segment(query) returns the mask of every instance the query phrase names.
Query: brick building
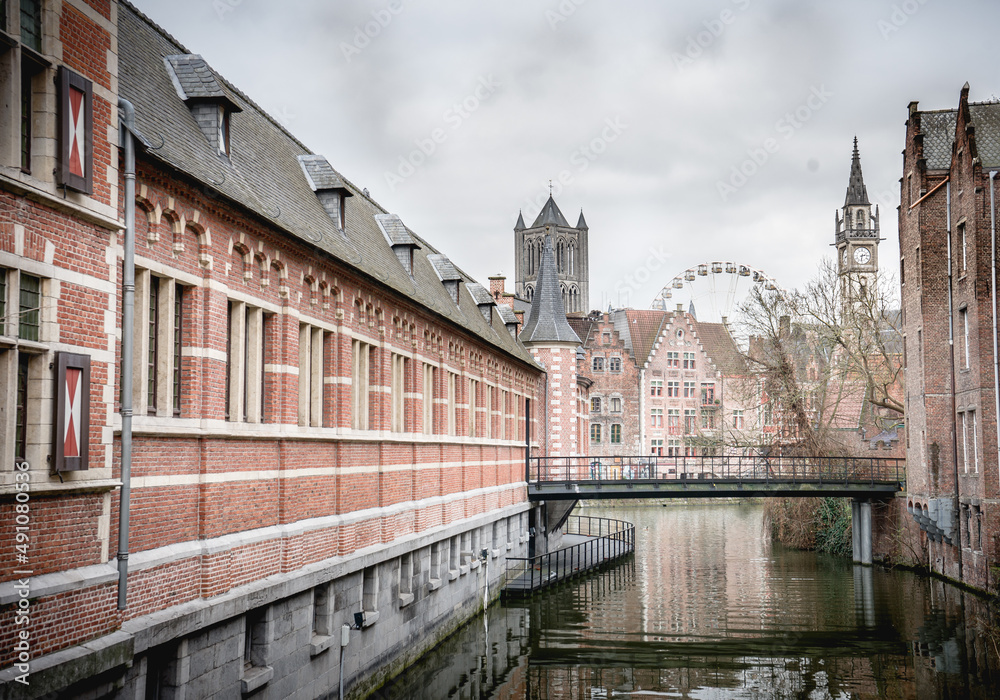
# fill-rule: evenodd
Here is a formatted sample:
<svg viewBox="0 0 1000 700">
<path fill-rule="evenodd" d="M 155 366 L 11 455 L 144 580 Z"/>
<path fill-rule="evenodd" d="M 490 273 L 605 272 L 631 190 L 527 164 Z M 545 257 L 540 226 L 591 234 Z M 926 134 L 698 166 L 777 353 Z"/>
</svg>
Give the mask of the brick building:
<svg viewBox="0 0 1000 700">
<path fill-rule="evenodd" d="M 544 396 L 545 374 L 516 337 L 517 319 L 441 253 L 282 128 L 246 96 L 127 3 L 108 0 L 25 1 L 4 7 L 0 174 L 0 354 L 0 445 L 5 463 L 23 465 L 0 473 L 0 534 L 13 543 L 19 514 L 30 509 L 30 537 L 20 568 L 5 566 L 0 576 L 0 669 L 5 682 L 29 672 L 31 697 L 52 693 L 158 697 L 181 693 L 313 698 L 333 691 L 342 675 L 351 694 L 361 694 L 425 650 L 481 606 L 486 583 L 495 592 L 503 556 L 526 553 L 531 512 L 524 488 L 525 429 L 540 434 L 536 405 Z M 116 555 L 123 476 L 118 392 L 122 347 L 131 344 L 133 365 L 127 607 L 118 611 Z M 127 209 L 135 213 L 135 327 L 131 338 L 122 338 L 123 223 Z M 120 97 L 135 106 L 135 201 L 126 201 L 118 107 Z M 571 417 L 584 400 L 570 373 L 563 407 Z M 342 627 L 364 612 L 364 629 L 352 631 L 339 666 Z M 23 657 L 14 647 L 21 629 L 29 633 Z"/>
<path fill-rule="evenodd" d="M 921 528 L 919 544 L 934 571 L 991 591 L 996 584 L 988 562 L 996 562 L 1000 519 L 996 506 L 998 495 L 997 355 L 996 282 L 996 174 L 1000 168 L 1000 102 L 970 103 L 968 83 L 961 90 L 957 109 L 921 110 L 916 102 L 911 103 L 907 120 L 899 217 L 900 269 L 906 378 L 907 508 Z"/>
</svg>

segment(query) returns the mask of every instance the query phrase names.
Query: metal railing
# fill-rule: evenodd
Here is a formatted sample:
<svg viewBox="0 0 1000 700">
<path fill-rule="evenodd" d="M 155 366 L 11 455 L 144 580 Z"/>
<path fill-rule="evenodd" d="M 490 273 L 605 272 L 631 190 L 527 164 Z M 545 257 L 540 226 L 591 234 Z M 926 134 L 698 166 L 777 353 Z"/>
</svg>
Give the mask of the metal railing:
<svg viewBox="0 0 1000 700">
<path fill-rule="evenodd" d="M 528 458 L 527 479 L 529 484 L 560 482 L 571 483 L 595 483 L 629 481 L 648 481 L 709 479 L 737 483 L 760 484 L 764 483 L 871 485 L 905 484 L 905 460 L 894 458 L 780 456 L 750 455 L 697 456 L 643 456 L 593 457 L 584 456 L 570 457 L 547 456 Z"/>
<path fill-rule="evenodd" d="M 582 574 L 633 552 L 635 547 L 635 526 L 625 521 L 587 516 L 570 516 L 564 527 L 564 535 L 579 535 L 587 537 L 586 541 L 531 558 L 508 557 L 503 589 L 505 595 L 526 595 Z"/>
</svg>

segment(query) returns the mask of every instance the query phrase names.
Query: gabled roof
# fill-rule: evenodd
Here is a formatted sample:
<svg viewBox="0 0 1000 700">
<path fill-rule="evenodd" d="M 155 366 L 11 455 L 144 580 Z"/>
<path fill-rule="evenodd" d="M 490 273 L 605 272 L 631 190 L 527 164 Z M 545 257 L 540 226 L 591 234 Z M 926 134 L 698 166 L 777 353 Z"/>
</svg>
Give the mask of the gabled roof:
<svg viewBox="0 0 1000 700">
<path fill-rule="evenodd" d="M 520 336 L 521 343 L 581 343 L 579 338 L 567 321 L 554 259 L 551 236 L 546 235 L 530 312 Z"/>
<path fill-rule="evenodd" d="M 942 111 L 920 112 L 920 132 L 924 135 L 923 148 L 923 155 L 928 169 L 933 170 L 949 169 L 951 165 L 952 144 L 954 139 L 957 117 L 957 110 L 940 110 Z"/>
<path fill-rule="evenodd" d="M 970 114 L 975 131 L 975 139 L 977 154 L 984 168 L 992 168 L 1000 166 L 1000 103 L 994 102 L 987 103 L 973 103 L 969 105 Z"/>
<path fill-rule="evenodd" d="M 640 366 L 648 361 L 656 340 L 660 334 L 669 314 L 660 310 L 647 310 L 627 309 L 623 312 L 627 322 L 626 327 L 627 338 L 626 345 L 631 351 L 636 364 Z"/>
<path fill-rule="evenodd" d="M 720 323 L 696 322 L 696 332 L 703 348 L 717 369 L 727 376 L 744 374 L 746 370 L 745 362 L 731 334 L 726 326 Z"/>
<path fill-rule="evenodd" d="M 850 205 L 866 205 L 870 204 L 863 178 L 859 155 L 857 137 L 855 137 L 850 176 L 845 201 L 845 206 Z"/>
<path fill-rule="evenodd" d="M 571 228 L 561 211 L 554 201 L 551 195 L 550 196 L 530 228 L 536 228 L 549 225 Z"/>
<path fill-rule="evenodd" d="M 342 189 L 347 196 L 353 196 L 344 181 L 332 167 L 323 155 L 303 154 L 298 156 L 299 162 L 310 186 L 313 191 L 319 191 L 337 189 Z"/>
<path fill-rule="evenodd" d="M 502 321 L 505 325 L 518 323 L 517 317 L 512 309 L 508 306 L 504 304 L 498 304 L 496 307 Z"/>
</svg>

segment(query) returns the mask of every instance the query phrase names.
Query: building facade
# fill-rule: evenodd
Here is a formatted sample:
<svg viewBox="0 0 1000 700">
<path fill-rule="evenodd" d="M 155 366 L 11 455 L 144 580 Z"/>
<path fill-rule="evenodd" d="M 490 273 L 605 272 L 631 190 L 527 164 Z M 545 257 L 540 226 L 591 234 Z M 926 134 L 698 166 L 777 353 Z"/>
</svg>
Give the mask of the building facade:
<svg viewBox="0 0 1000 700">
<path fill-rule="evenodd" d="M 483 592 L 497 590 L 503 557 L 527 554 L 531 510 L 524 487 L 525 440 L 537 434 L 546 374 L 516 337 L 517 320 L 499 310 L 489 292 L 274 121 L 206 63 L 124 1 L 26 2 L 0 4 L 6 11 L 2 125 L 10 137 L 0 173 L 0 362 L 0 449 L 9 468 L 0 477 L 1 531 L 10 543 L 30 524 L 20 568 L 6 567 L 0 576 L 0 672 L 7 685 L 35 696 L 200 697 L 322 697 L 344 682 L 350 696 L 360 696 L 441 639 L 483 604 Z M 125 210 L 135 218 L 134 335 L 123 339 L 122 315 Z M 130 476 L 124 475 L 119 392 L 124 351 L 133 364 Z M 135 201 L 127 200 L 118 99 L 135 107 Z M 124 550 L 118 544 L 124 479 L 130 488 L 129 528 Z M 119 609 L 118 554 L 128 554 L 124 607 Z"/>
<path fill-rule="evenodd" d="M 962 88 L 956 109 L 921 110 L 917 102 L 910 103 L 907 121 L 899 217 L 900 266 L 906 381 L 907 509 L 920 528 L 918 548 L 934 571 L 990 591 L 997 583 L 988 563 L 996 560 L 998 526 L 998 450 L 997 399 L 996 240 L 997 173 L 1000 169 L 1000 103 L 970 103 L 968 83 Z"/>
</svg>

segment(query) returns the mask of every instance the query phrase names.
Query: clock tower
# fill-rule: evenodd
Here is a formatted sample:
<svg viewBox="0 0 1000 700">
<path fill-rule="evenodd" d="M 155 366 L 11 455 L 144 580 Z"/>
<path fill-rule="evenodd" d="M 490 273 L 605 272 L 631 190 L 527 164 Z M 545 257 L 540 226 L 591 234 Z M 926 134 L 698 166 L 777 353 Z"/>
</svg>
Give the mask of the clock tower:
<svg viewBox="0 0 1000 700">
<path fill-rule="evenodd" d="M 878 245 L 880 241 L 879 214 L 877 205 L 873 216 L 863 178 L 858 148 L 858 142 L 855 136 L 849 183 L 843 208 L 835 213 L 835 246 L 837 250 L 837 268 L 843 281 L 845 300 L 874 287 L 878 268 Z"/>
</svg>

